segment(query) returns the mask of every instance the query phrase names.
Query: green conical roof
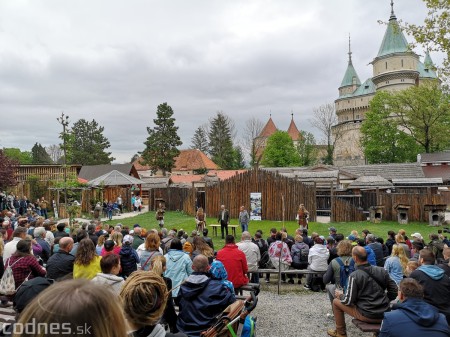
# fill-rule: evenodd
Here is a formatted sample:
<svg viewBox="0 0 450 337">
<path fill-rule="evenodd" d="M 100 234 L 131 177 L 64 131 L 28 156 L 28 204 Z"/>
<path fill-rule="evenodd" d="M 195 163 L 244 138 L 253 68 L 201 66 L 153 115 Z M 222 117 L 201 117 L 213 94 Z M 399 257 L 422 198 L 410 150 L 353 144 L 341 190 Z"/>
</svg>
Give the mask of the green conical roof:
<svg viewBox="0 0 450 337">
<path fill-rule="evenodd" d="M 377 57 L 381 57 L 389 54 L 407 52 L 409 52 L 408 43 L 398 23 L 398 22 L 396 17 L 392 9 L 388 25 L 381 45 L 378 53 Z"/>
<path fill-rule="evenodd" d="M 434 68 L 434 64 L 428 51 L 427 51 L 425 56 L 424 63 L 425 67 L 427 67 L 429 69 Z"/>
<path fill-rule="evenodd" d="M 359 85 L 361 84 L 360 80 L 352 63 L 351 60 L 350 60 L 346 71 L 343 79 L 341 83 L 341 87 L 348 86 L 350 86 L 354 84 L 353 81 L 354 77 L 356 79 L 356 83 L 355 84 Z"/>
<path fill-rule="evenodd" d="M 435 71 L 435 67 L 428 51 L 427 50 L 425 57 L 424 62 L 418 62 L 418 65 L 419 77 L 424 78 L 426 78 L 437 79 L 437 75 Z"/>
</svg>

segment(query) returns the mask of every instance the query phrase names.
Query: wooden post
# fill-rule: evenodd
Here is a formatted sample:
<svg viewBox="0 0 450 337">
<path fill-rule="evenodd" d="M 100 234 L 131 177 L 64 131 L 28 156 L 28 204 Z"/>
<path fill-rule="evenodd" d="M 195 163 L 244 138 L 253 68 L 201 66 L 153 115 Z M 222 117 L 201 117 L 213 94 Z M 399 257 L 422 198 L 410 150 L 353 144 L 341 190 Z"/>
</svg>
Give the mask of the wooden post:
<svg viewBox="0 0 450 337">
<path fill-rule="evenodd" d="M 334 183 L 332 182 L 331 181 L 330 192 L 330 202 L 331 206 L 330 219 L 330 223 L 333 222 L 334 214 L 333 216 L 334 208 L 334 202 L 333 187 Z"/>
</svg>

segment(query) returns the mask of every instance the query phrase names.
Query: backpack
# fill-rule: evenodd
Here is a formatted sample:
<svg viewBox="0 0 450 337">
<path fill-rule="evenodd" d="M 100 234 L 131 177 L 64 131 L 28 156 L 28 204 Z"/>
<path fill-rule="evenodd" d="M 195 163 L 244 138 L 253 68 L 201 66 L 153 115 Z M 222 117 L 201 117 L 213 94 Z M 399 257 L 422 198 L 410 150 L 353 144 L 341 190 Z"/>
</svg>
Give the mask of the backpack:
<svg viewBox="0 0 450 337">
<path fill-rule="evenodd" d="M 345 264 L 343 263 L 342 259 L 339 257 L 335 259 L 338 263 L 340 267 L 340 285 L 343 289 L 345 294 L 347 289 L 348 281 L 348 279 L 351 273 L 355 271 L 355 263 L 353 259 L 351 259 L 347 260 Z"/>
<path fill-rule="evenodd" d="M 22 258 L 17 259 L 11 266 L 9 258 L 3 275 L 0 281 L 0 294 L 7 295 L 13 295 L 17 292 L 16 291 L 20 286 L 16 289 L 15 284 L 15 282 L 12 270 L 12 266 L 14 266 L 17 262 L 21 260 Z M 29 274 L 28 276 L 24 281 L 25 283 L 30 275 Z"/>
</svg>

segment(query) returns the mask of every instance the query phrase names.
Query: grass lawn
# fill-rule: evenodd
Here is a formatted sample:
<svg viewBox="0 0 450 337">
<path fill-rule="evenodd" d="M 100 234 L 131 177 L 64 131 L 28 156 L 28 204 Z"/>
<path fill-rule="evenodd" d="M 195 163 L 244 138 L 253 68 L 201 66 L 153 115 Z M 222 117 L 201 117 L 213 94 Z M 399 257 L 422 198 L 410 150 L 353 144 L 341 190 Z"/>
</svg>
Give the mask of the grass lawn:
<svg viewBox="0 0 450 337">
<path fill-rule="evenodd" d="M 427 223 L 419 223 L 415 222 L 407 225 L 400 225 L 396 222 L 384 221 L 378 224 L 374 224 L 367 221 L 365 222 L 360 222 L 338 223 L 326 224 L 311 222 L 309 224 L 309 233 L 317 232 L 321 235 L 328 236 L 328 227 L 332 226 L 336 227 L 338 233 L 344 234 L 344 236 L 348 236 L 352 230 L 356 229 L 360 233 L 363 229 L 367 229 L 376 235 L 386 239 L 388 230 L 396 232 L 400 229 L 405 229 L 408 236 L 418 231 L 428 243 L 428 234 L 433 233 L 437 233 L 437 229 L 442 229 L 442 227 L 428 227 Z M 195 229 L 195 222 L 193 217 L 180 212 L 171 211 L 165 213 L 165 225 L 167 229 L 175 228 L 185 230 L 190 235 L 191 231 Z M 146 229 L 159 228 L 154 212 L 149 212 L 129 218 L 125 218 L 122 220 L 115 220 L 106 222 L 109 224 L 121 223 L 132 228 L 134 224 L 138 224 Z M 258 229 L 262 229 L 264 238 L 268 236 L 271 228 L 274 227 L 278 229 L 282 228 L 282 221 L 274 221 L 264 220 L 262 221 L 251 221 L 249 225 L 249 231 L 253 234 Z M 209 234 L 213 239 L 216 250 L 224 245 L 224 241 L 220 237 L 220 227 L 218 230 L 219 237 L 212 237 L 212 228 Z M 285 225 L 289 234 L 292 234 L 298 226 L 295 221 L 287 221 Z M 217 224 L 216 219 L 208 218 L 206 224 Z M 236 231 L 238 237 L 235 241 L 240 241 L 240 235 L 241 231 L 239 227 Z M 232 219 L 230 224 L 238 224 L 237 219 Z"/>
</svg>

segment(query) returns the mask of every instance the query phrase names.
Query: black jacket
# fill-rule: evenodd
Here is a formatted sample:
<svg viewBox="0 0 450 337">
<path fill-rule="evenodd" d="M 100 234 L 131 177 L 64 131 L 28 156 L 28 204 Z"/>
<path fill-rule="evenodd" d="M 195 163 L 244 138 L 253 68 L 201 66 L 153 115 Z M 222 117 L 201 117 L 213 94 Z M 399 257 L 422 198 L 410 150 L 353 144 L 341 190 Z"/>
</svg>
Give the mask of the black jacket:
<svg viewBox="0 0 450 337">
<path fill-rule="evenodd" d="M 73 273 L 73 266 L 75 258 L 73 255 L 62 250 L 60 250 L 50 257 L 47 262 L 47 278 L 57 280 L 69 274 Z"/>
<path fill-rule="evenodd" d="M 341 302 L 346 305 L 355 305 L 360 313 L 367 318 L 378 319 L 382 319 L 384 312 L 388 310 L 390 302 L 396 298 L 398 290 L 396 283 L 392 280 L 387 272 L 384 268 L 373 266 L 367 263 L 363 265 L 358 265 L 356 270 L 349 276 L 347 290 Z M 387 288 L 387 294 L 384 292 Z"/>
<path fill-rule="evenodd" d="M 127 277 L 133 272 L 137 270 L 137 264 L 140 260 L 136 252 L 130 244 L 124 244 L 121 249 L 119 254 L 120 256 L 121 265 L 122 269 L 122 275 L 126 277 Z"/>
</svg>

